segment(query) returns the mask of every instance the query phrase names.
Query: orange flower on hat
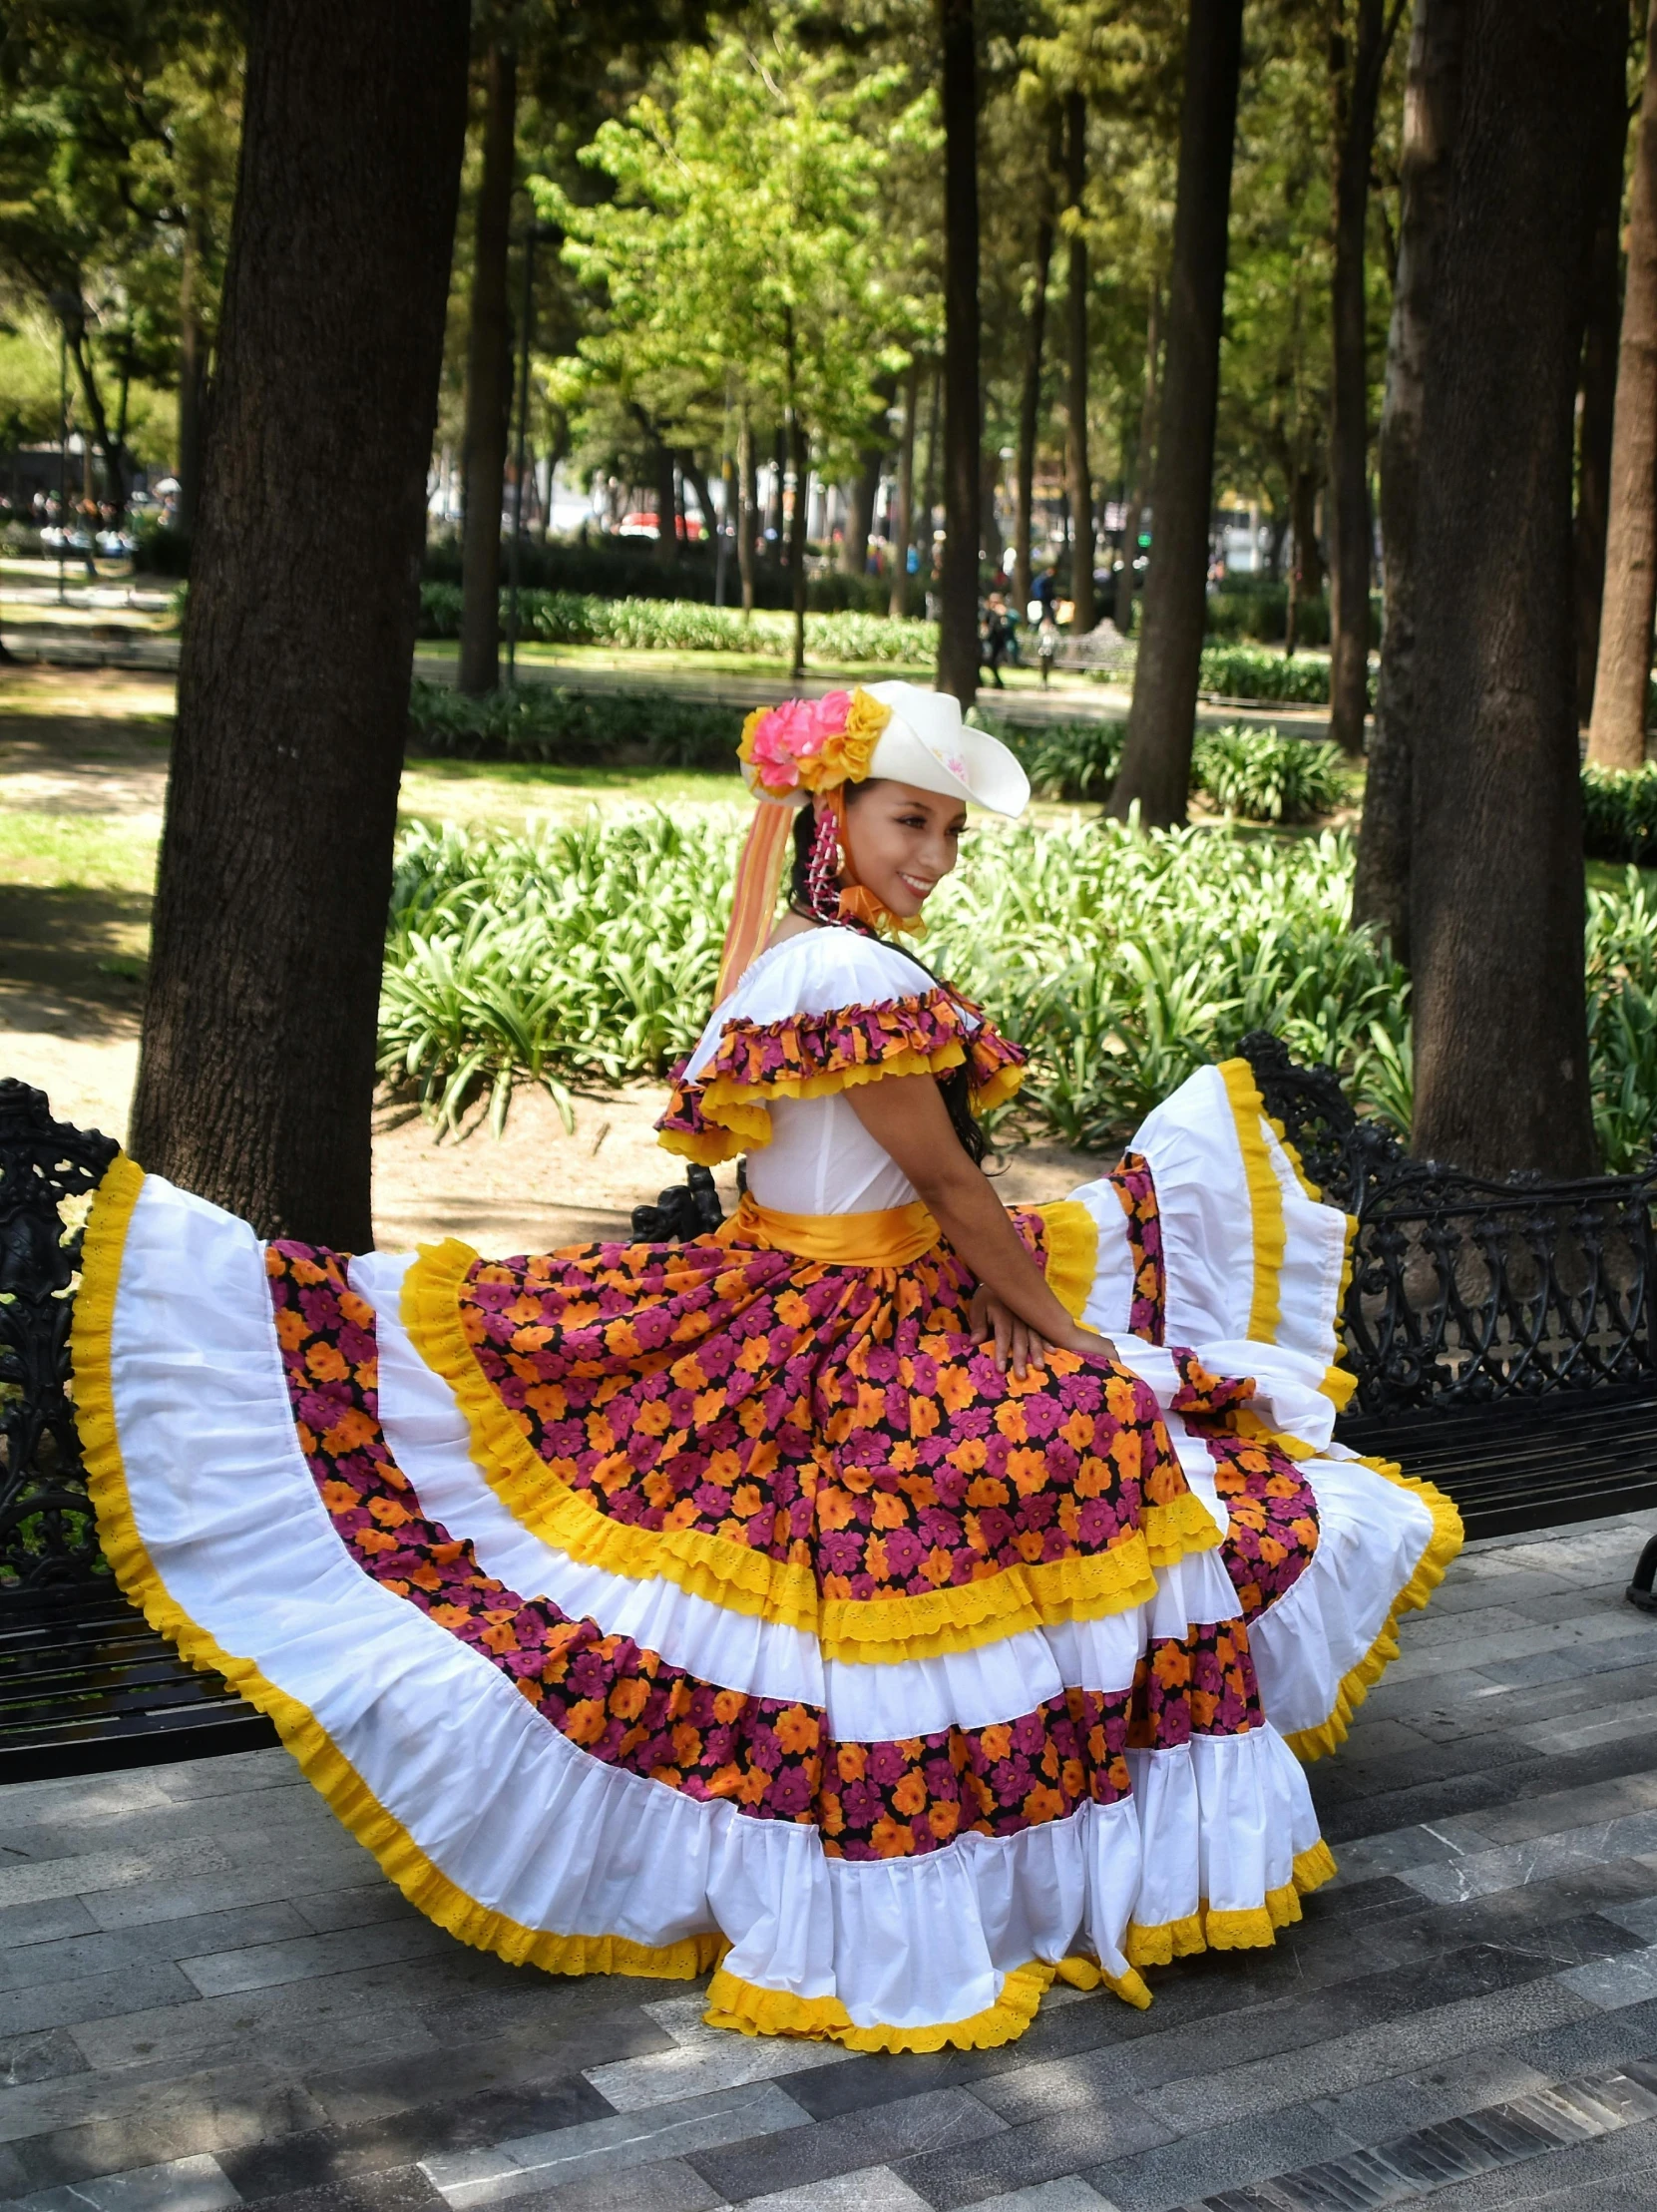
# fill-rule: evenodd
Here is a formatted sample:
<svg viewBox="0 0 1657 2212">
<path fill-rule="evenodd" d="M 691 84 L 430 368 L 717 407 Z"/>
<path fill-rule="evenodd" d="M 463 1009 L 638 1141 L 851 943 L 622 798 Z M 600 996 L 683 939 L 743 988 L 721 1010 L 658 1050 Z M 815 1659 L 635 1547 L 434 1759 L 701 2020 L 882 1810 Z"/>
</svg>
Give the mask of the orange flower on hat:
<svg viewBox="0 0 1657 2212">
<path fill-rule="evenodd" d="M 737 753 L 752 786 L 763 795 L 782 798 L 796 791 L 822 792 L 867 777 L 876 741 L 891 718 L 891 709 L 860 688 L 850 692 L 832 691 L 815 700 L 790 700 L 768 709 L 757 709 L 745 719 Z"/>
</svg>

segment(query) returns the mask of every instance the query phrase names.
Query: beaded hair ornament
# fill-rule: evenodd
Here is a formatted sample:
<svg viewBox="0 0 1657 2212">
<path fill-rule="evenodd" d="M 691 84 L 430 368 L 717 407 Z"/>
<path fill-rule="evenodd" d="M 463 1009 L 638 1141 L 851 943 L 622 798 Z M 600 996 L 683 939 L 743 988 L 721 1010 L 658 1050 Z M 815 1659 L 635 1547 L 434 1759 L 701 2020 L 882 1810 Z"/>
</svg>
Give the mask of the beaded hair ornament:
<svg viewBox="0 0 1657 2212">
<path fill-rule="evenodd" d="M 892 717 L 892 708 L 860 688 L 754 710 L 745 720 L 737 754 L 751 794 L 759 801 L 738 861 L 730 922 L 727 928 L 715 998 L 720 1004 L 757 955 L 769 933 L 796 810 L 816 797 L 824 798 L 807 876 L 812 913 L 825 924 L 849 920 L 915 931 L 922 926 L 917 919 L 897 916 L 856 880 L 846 846 L 844 785 L 867 779 L 876 744 Z"/>
</svg>

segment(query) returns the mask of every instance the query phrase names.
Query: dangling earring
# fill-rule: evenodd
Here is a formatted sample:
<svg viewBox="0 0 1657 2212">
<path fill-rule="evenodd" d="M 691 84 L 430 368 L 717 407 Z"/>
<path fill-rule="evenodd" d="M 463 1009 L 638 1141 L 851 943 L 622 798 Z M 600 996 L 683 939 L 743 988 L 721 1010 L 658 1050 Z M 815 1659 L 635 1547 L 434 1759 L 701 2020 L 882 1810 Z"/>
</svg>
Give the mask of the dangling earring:
<svg viewBox="0 0 1657 2212">
<path fill-rule="evenodd" d="M 819 818 L 807 873 L 808 902 L 814 916 L 822 923 L 833 925 L 841 919 L 840 866 L 838 824 L 833 806 L 825 806 Z"/>
</svg>

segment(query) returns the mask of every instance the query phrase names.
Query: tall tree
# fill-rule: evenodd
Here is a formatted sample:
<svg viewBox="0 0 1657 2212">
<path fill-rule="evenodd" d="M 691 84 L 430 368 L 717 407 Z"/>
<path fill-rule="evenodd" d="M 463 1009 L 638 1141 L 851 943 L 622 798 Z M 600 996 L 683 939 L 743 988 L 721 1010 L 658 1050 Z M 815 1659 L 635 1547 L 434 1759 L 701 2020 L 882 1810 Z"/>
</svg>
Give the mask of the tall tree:
<svg viewBox="0 0 1657 2212">
<path fill-rule="evenodd" d="M 1420 725 L 1416 686 L 1421 440 L 1429 345 L 1447 218 L 1466 19 L 1466 0 L 1416 0 L 1408 62 L 1401 171 L 1399 242 L 1380 439 L 1385 624 L 1375 729 L 1371 741 L 1354 888 L 1353 923 L 1375 925 L 1402 962 L 1410 958 L 1410 870 L 1412 762 Z"/>
<path fill-rule="evenodd" d="M 1433 740 L 1415 747 L 1411 934 L 1415 1001 L 1415 1151 L 1481 1172 L 1532 1168 L 1577 1175 L 1593 1167 L 1582 957 L 1583 881 L 1572 628 L 1562 581 L 1570 569 L 1572 433 L 1592 214 L 1590 178 L 1607 71 L 1617 68 L 1619 0 L 1467 0 L 1460 97 L 1430 343 L 1421 435 L 1416 589 L 1418 724 Z"/>
<path fill-rule="evenodd" d="M 1032 547 L 1035 464 L 1039 427 L 1048 283 L 1055 230 L 1054 186 L 1058 132 L 1056 119 L 1050 127 L 1048 157 L 1039 181 L 1032 259 L 1031 292 L 1020 395 L 1015 526 L 1015 598 L 1021 617 L 1032 596 Z"/>
<path fill-rule="evenodd" d="M 1588 758 L 1604 766 L 1637 767 L 1643 763 L 1654 616 L 1657 612 L 1657 0 L 1653 0 L 1647 23 L 1644 85 L 1637 124 L 1627 239 L 1627 266 L 1619 348 L 1606 539 L 1605 574 Z"/>
<path fill-rule="evenodd" d="M 1081 90 L 1072 90 L 1065 98 L 1065 138 L 1068 237 L 1068 265 L 1066 315 L 1066 464 L 1072 522 L 1071 591 L 1074 612 L 1071 625 L 1078 635 L 1092 631 L 1095 620 L 1093 582 L 1094 548 L 1093 490 L 1088 451 L 1087 422 L 1089 375 L 1088 314 L 1088 255 L 1085 222 L 1087 104 Z"/>
<path fill-rule="evenodd" d="M 1224 300 L 1231 174 L 1241 53 L 1242 0 L 1190 0 L 1165 352 L 1152 503 L 1153 535 L 1128 730 L 1110 811 L 1124 818 L 1135 804 L 1146 827 L 1181 821 L 1186 809 L 1200 660 L 1204 631 L 1220 336 Z"/>
<path fill-rule="evenodd" d="M 1607 121 L 1607 144 L 1591 257 L 1588 318 L 1581 365 L 1573 585 L 1575 609 L 1578 717 L 1583 725 L 1590 720 L 1597 661 L 1608 520 L 1622 283 L 1621 246 L 1624 150 L 1627 117 L 1620 111 Z"/>
<path fill-rule="evenodd" d="M 981 518 L 980 497 L 981 443 L 977 57 L 974 0 L 938 0 L 941 41 L 942 108 L 945 133 L 945 259 L 944 424 L 945 541 L 940 588 L 941 615 L 938 683 L 968 706 L 976 696 L 979 667 L 978 581 Z"/>
<path fill-rule="evenodd" d="M 502 505 L 514 370 L 508 274 L 511 204 L 515 185 L 519 65 L 514 47 L 497 37 L 487 48 L 484 66 L 482 174 L 476 202 L 473 271 L 468 330 L 463 507 L 463 592 L 459 662 L 459 688 L 476 696 L 495 691 L 499 682 L 499 659 Z"/>
<path fill-rule="evenodd" d="M 914 534 L 914 470 L 920 386 L 920 363 L 912 357 L 905 373 L 903 385 L 903 420 L 900 436 L 896 501 L 889 539 L 892 559 L 888 612 L 891 619 L 900 619 L 907 613 L 909 556 Z"/>
<path fill-rule="evenodd" d="M 1143 380 L 1138 435 L 1133 457 L 1131 483 L 1123 524 L 1121 568 L 1116 579 L 1113 613 L 1114 624 L 1123 638 L 1130 636 L 1136 581 L 1136 563 L 1146 495 L 1154 459 L 1160 343 L 1161 290 L 1159 277 L 1153 277 L 1145 331 Z"/>
<path fill-rule="evenodd" d="M 1335 110 L 1335 210 L 1332 283 L 1334 375 L 1330 439 L 1331 734 L 1348 754 L 1362 754 L 1367 711 L 1372 521 L 1370 509 L 1366 252 L 1370 178 L 1383 76 L 1405 0 L 1334 0 L 1330 45 L 1331 79 Z"/>
<path fill-rule="evenodd" d="M 239 175 L 165 828 L 131 1143 L 145 1164 L 248 1218 L 263 1235 L 289 1234 L 359 1250 L 371 1243 L 370 1129 L 378 994 L 425 521 L 425 500 L 465 123 L 468 23 L 466 0 L 266 0 L 252 14 Z M 328 498 L 270 497 L 270 486 L 327 486 Z M 374 515 L 368 535 L 340 528 L 340 516 Z"/>
</svg>

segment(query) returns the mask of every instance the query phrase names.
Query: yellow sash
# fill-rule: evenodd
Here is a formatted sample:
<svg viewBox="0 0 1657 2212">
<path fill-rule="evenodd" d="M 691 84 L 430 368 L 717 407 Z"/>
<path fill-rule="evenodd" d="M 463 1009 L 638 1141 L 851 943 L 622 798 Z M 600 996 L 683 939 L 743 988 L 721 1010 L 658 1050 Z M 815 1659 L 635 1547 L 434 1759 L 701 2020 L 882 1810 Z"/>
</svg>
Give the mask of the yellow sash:
<svg viewBox="0 0 1657 2212">
<path fill-rule="evenodd" d="M 938 1223 L 919 1199 L 895 1208 L 850 1213 L 798 1215 L 764 1207 L 744 1192 L 737 1213 L 715 1233 L 720 1243 L 786 1251 L 804 1259 L 838 1265 L 897 1268 L 919 1259 L 939 1241 Z"/>
</svg>

